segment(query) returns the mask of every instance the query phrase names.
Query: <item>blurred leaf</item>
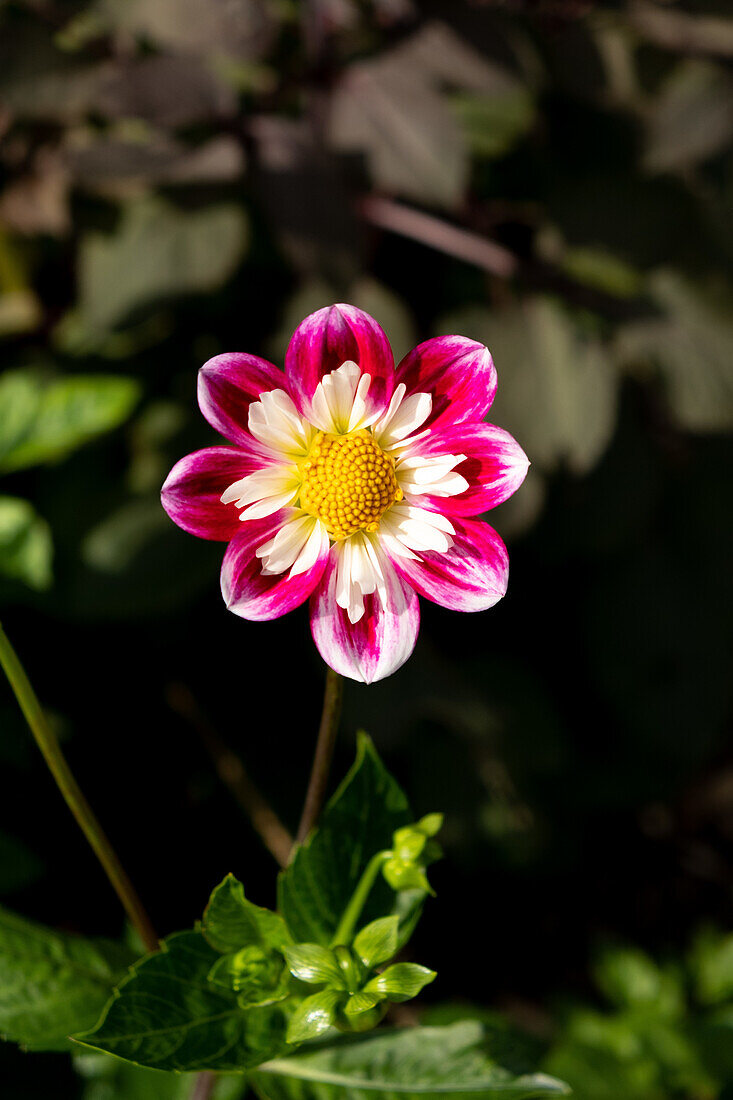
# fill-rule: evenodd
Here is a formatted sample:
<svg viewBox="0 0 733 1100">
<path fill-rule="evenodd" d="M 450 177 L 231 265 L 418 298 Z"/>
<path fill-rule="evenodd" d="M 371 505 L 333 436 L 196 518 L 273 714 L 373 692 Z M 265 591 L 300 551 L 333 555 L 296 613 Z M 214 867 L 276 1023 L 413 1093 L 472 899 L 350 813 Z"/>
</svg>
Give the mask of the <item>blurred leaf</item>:
<svg viewBox="0 0 733 1100">
<path fill-rule="evenodd" d="M 733 934 L 724 934 L 710 929 L 701 932 L 695 940 L 691 954 L 690 965 L 693 973 L 696 995 L 704 1004 L 714 1004 L 727 999 L 733 999 Z"/>
<path fill-rule="evenodd" d="M 99 329 L 111 328 L 123 321 L 134 311 L 176 296 L 215 290 L 231 275 L 243 256 L 247 240 L 246 220 L 242 209 L 232 205 L 215 204 L 202 209 L 185 211 L 154 197 L 142 197 L 129 203 L 123 208 L 118 229 L 112 234 L 91 233 L 83 240 L 80 252 L 80 306 L 89 324 Z"/>
<path fill-rule="evenodd" d="M 440 23 L 428 24 L 399 46 L 375 58 L 352 65 L 335 89 L 332 105 L 332 139 L 339 148 L 364 151 L 376 186 L 425 202 L 455 207 L 463 196 L 469 174 L 468 146 L 462 129 L 458 127 L 444 88 L 499 94 L 505 92 L 510 82 L 506 75 L 461 40 L 453 31 Z M 515 98 L 513 119 L 508 121 L 510 111 L 502 112 L 497 103 L 495 119 L 501 117 L 505 130 L 500 138 L 496 122 L 494 148 L 513 140 L 508 129 L 526 126 L 526 114 Z"/>
<path fill-rule="evenodd" d="M 139 396 L 139 385 L 130 378 L 96 375 L 71 376 L 44 383 L 38 381 L 37 403 L 31 420 L 27 418 L 21 434 L 20 424 L 30 403 L 28 392 L 23 396 L 15 374 L 11 379 L 13 404 L 7 429 L 11 437 L 15 435 L 15 442 L 8 448 L 5 434 L 6 430 L 5 417 L 0 412 L 0 473 L 60 459 L 72 450 L 119 425 L 127 418 Z"/>
<path fill-rule="evenodd" d="M 603 346 L 596 338 L 584 334 L 560 305 L 549 298 L 526 298 L 521 304 L 493 312 L 477 307 L 466 307 L 442 319 L 438 331 L 460 333 L 485 343 L 491 351 L 498 370 L 498 393 L 489 417 L 513 433 L 532 462 L 546 472 L 565 462 L 574 473 L 584 473 L 596 463 L 607 446 L 615 426 L 617 398 L 617 378 Z"/>
<path fill-rule="evenodd" d="M 645 1006 L 665 1017 L 680 1016 L 684 1009 L 684 999 L 680 981 L 672 971 L 661 969 L 651 958 L 638 948 L 626 947 L 608 947 L 601 954 L 594 967 L 594 975 L 597 985 L 607 998 L 619 1007 Z"/>
<path fill-rule="evenodd" d="M 44 866 L 40 859 L 19 839 L 0 829 L 0 894 L 8 894 L 22 889 L 40 878 L 44 870 Z"/>
<path fill-rule="evenodd" d="M 195 1080 L 192 1074 L 164 1074 L 159 1071 L 146 1069 L 103 1055 L 83 1054 L 74 1058 L 74 1066 L 82 1080 L 86 1082 L 80 1100 L 190 1100 Z M 248 1086 L 242 1075 L 218 1076 L 211 1093 L 211 1100 L 241 1100 Z"/>
<path fill-rule="evenodd" d="M 48 525 L 35 511 L 30 503 L 20 498 L 0 496 L 0 574 L 11 579 L 19 580 L 33 588 L 41 590 L 49 587 L 52 577 L 51 566 L 53 551 L 51 536 Z"/>
<path fill-rule="evenodd" d="M 520 1100 L 551 1095 L 566 1095 L 568 1091 L 562 1082 L 539 1074 L 516 1077 L 489 1058 L 483 1049 L 483 1029 L 475 1022 L 463 1022 L 443 1027 L 419 1028 L 382 1032 L 354 1039 L 344 1038 L 270 1063 L 253 1075 L 252 1082 L 259 1096 L 266 1100 L 312 1100 L 317 1096 L 326 1100 L 353 1100 L 370 1092 L 385 1098 L 395 1094 L 411 1097 L 439 1094 L 451 1100 L 459 1096 L 473 1095 L 485 1100 L 501 1100 L 504 1096 Z"/>
<path fill-rule="evenodd" d="M 278 888 L 279 906 L 294 940 L 330 945 L 341 918 L 370 859 L 378 852 L 390 848 L 394 831 L 412 821 L 405 795 L 383 766 L 369 738 L 361 734 L 355 763 L 323 812 L 317 828 L 297 851 L 289 867 L 280 874 Z M 372 889 L 362 916 L 363 925 L 395 909 L 395 894 L 379 880 Z M 405 916 L 408 927 L 415 907 L 424 897 L 423 891 L 405 892 L 406 897 L 415 895 Z"/>
<path fill-rule="evenodd" d="M 102 17 L 114 28 L 122 32 L 152 40 L 161 46 L 184 52 L 202 53 L 213 57 L 230 56 L 241 58 L 259 57 L 269 44 L 277 24 L 275 18 L 276 6 L 261 0 L 250 0 L 245 4 L 231 4 L 224 0 L 156 0 L 155 4 L 146 0 L 127 0 L 123 5 L 114 0 L 98 0 L 98 9 Z"/>
<path fill-rule="evenodd" d="M 235 993 L 207 981 L 207 975 L 219 956 L 199 932 L 181 932 L 166 938 L 160 951 L 139 961 L 116 990 L 101 1021 L 94 1030 L 76 1037 L 83 1044 L 151 1068 L 179 1071 L 207 1070 L 239 1071 L 253 1066 L 285 1050 L 285 1018 L 278 1007 L 244 1010 L 239 1007 Z"/>
<path fill-rule="evenodd" d="M 222 135 L 191 148 L 163 132 L 146 128 L 144 133 L 133 138 L 124 134 L 86 135 L 84 142 L 78 141 L 67 150 L 66 162 L 77 183 L 86 188 L 113 195 L 120 194 L 141 183 L 191 184 L 229 181 L 240 176 L 243 168 L 243 153 L 233 138 Z"/>
<path fill-rule="evenodd" d="M 157 126 L 173 128 L 208 122 L 235 113 L 236 97 L 215 75 L 210 67 L 196 57 L 171 54 L 125 58 L 106 72 L 98 90 L 98 109 L 104 114 L 114 119 L 143 120 Z"/>
<path fill-rule="evenodd" d="M 66 1037 L 73 1032 L 92 1026 L 115 985 L 134 958 L 129 949 L 111 941 L 66 935 L 26 920 L 4 909 L 0 909 L 0 1035 L 32 1050 L 64 1050 L 70 1045 Z"/>
<path fill-rule="evenodd" d="M 622 362 L 650 361 L 658 367 L 663 379 L 672 415 L 682 428 L 702 432 L 724 431 L 733 427 L 733 324 L 727 302 L 719 304 L 672 270 L 661 270 L 650 277 L 649 290 L 662 315 L 628 324 L 620 330 L 617 342 L 617 352 Z"/>
<path fill-rule="evenodd" d="M 705 159 L 725 148 L 733 135 L 733 80 L 727 71 L 714 63 L 700 60 L 686 60 L 677 64 L 647 113 L 647 144 L 644 163 L 651 171 L 664 171 L 685 168 Z"/>
<path fill-rule="evenodd" d="M 479 95 L 467 93 L 457 93 L 451 99 L 451 103 L 459 118 L 472 153 L 479 158 L 499 158 L 508 153 L 534 125 L 535 113 L 533 97 L 528 89 L 517 83 L 492 95 Z"/>
</svg>

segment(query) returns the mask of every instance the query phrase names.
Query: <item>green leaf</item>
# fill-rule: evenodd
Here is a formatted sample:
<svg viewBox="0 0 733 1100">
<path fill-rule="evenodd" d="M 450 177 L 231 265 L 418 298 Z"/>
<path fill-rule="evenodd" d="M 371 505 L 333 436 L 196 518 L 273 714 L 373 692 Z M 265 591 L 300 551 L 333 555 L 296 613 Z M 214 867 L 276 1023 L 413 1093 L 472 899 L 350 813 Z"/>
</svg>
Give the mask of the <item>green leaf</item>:
<svg viewBox="0 0 733 1100">
<path fill-rule="evenodd" d="M 100 1023 L 93 1031 L 75 1037 L 82 1045 L 107 1052 L 137 1064 L 164 1070 L 185 1071 L 201 1070 L 234 1071 L 251 1068 L 285 1050 L 285 1016 L 278 1006 L 241 1009 L 235 994 L 207 981 L 207 976 L 218 955 L 199 932 L 175 933 L 165 940 L 160 951 L 140 961 L 115 992 Z"/>
<path fill-rule="evenodd" d="M 99 330 L 113 328 L 138 310 L 184 294 L 201 293 L 216 289 L 230 277 L 243 255 L 247 240 L 247 225 L 244 213 L 238 206 L 227 204 L 210 205 L 199 210 L 182 210 L 156 197 L 144 196 L 130 201 L 123 209 L 117 230 L 112 234 L 90 233 L 82 242 L 80 253 L 80 308 L 88 324 Z"/>
<path fill-rule="evenodd" d="M 21 442 L 32 427 L 40 401 L 40 386 L 36 377 L 25 371 L 16 370 L 5 373 L 0 379 L 0 463 L 4 459 L 5 455 Z"/>
<path fill-rule="evenodd" d="M 597 984 L 608 999 L 621 1008 L 641 1007 L 650 1009 L 661 1016 L 672 1017 L 681 1015 L 684 1010 L 684 996 L 680 981 L 673 972 L 661 968 L 644 952 L 638 948 L 613 946 L 606 948 L 595 962 L 594 975 Z"/>
<path fill-rule="evenodd" d="M 287 1034 L 288 1042 L 292 1044 L 316 1038 L 329 1029 L 333 1024 L 338 1006 L 344 995 L 339 991 L 331 989 L 324 989 L 302 1001 L 295 1011 L 289 1023 Z"/>
<path fill-rule="evenodd" d="M 367 992 L 363 991 L 359 991 L 351 996 L 344 1006 L 344 1011 L 347 1016 L 357 1016 L 370 1011 L 380 1004 L 384 999 L 380 994 Z"/>
<path fill-rule="evenodd" d="M 330 944 L 349 901 L 369 861 L 377 852 L 391 848 L 393 832 L 412 821 L 405 795 L 383 766 L 369 738 L 363 734 L 359 737 L 356 762 L 324 811 L 319 826 L 298 850 L 293 861 L 279 877 L 279 907 L 295 940 Z M 395 895 L 380 878 L 371 891 L 362 915 L 364 923 L 394 911 L 399 912 L 402 942 L 413 926 L 425 895 L 423 891 L 401 898 Z"/>
<path fill-rule="evenodd" d="M 417 964 L 407 963 L 399 963 L 387 968 L 384 972 L 368 982 L 364 988 L 365 992 L 381 994 L 391 1001 L 398 1002 L 409 1000 L 418 994 L 424 986 L 432 982 L 437 976 L 436 972 Z"/>
<path fill-rule="evenodd" d="M 70 1033 L 92 1026 L 110 995 L 114 986 L 134 959 L 134 954 L 127 948 L 108 940 L 84 938 L 60 933 L 20 917 L 5 909 L 0 909 L 0 1035 L 32 1050 L 61 1050 L 69 1048 L 67 1037 Z"/>
<path fill-rule="evenodd" d="M 39 382 L 38 401 L 32 418 L 22 433 L 17 435 L 14 444 L 1 455 L 0 462 L 0 473 L 60 459 L 74 449 L 117 426 L 127 418 L 139 396 L 139 385 L 134 379 L 112 376 L 88 375 L 66 377 L 44 384 Z"/>
<path fill-rule="evenodd" d="M 218 951 L 224 953 L 236 951 L 245 946 L 250 945 L 280 950 L 291 942 L 285 922 L 277 913 L 255 905 L 245 897 L 243 885 L 230 873 L 213 891 L 203 917 L 202 931 L 208 943 Z"/>
<path fill-rule="evenodd" d="M 53 549 L 49 526 L 35 511 L 29 502 L 16 497 L 0 496 L 0 574 L 13 580 L 19 580 L 33 588 L 43 590 L 50 585 L 52 577 L 51 568 Z"/>
<path fill-rule="evenodd" d="M 323 983 L 345 989 L 346 983 L 343 971 L 339 965 L 334 952 L 318 944 L 302 943 L 283 949 L 291 973 L 301 981 L 311 984 L 318 984 Z"/>
<path fill-rule="evenodd" d="M 694 978 L 696 994 L 699 1000 L 705 1004 L 714 1004 L 733 998 L 733 934 L 725 934 L 706 928 L 696 938 L 691 955 L 691 968 Z"/>
<path fill-rule="evenodd" d="M 399 940 L 398 936 L 399 916 L 395 914 L 386 917 L 377 919 L 368 925 L 354 938 L 354 949 L 366 967 L 372 968 L 382 964 L 394 956 L 398 949 Z"/>
<path fill-rule="evenodd" d="M 339 1038 L 321 1047 L 267 1063 L 251 1079 L 259 1096 L 266 1100 L 356 1100 L 366 1091 L 386 1096 L 394 1093 L 409 1097 L 439 1094 L 448 1100 L 471 1093 L 485 1100 L 528 1100 L 547 1096 L 568 1095 L 569 1089 L 561 1082 L 542 1074 L 531 1074 L 518 1077 L 496 1064 L 485 1051 L 482 1026 L 471 1020 L 444 1027 L 413 1028 L 396 1031 L 382 1031 L 365 1036 Z"/>
</svg>

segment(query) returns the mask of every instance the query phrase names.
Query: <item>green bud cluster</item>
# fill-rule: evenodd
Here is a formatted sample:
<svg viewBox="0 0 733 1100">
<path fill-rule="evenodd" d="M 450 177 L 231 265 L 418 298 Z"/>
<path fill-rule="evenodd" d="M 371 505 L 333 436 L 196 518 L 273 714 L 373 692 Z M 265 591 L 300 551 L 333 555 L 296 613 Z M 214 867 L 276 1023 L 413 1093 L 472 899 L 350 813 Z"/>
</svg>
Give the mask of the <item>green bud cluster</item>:
<svg viewBox="0 0 733 1100">
<path fill-rule="evenodd" d="M 387 854 L 382 868 L 384 877 L 390 886 L 396 890 L 420 889 L 434 895 L 426 875 L 426 869 L 428 865 L 441 857 L 442 853 L 440 846 L 432 838 L 439 832 L 443 822 L 443 814 L 433 813 L 425 816 L 415 824 L 398 829 L 393 835 L 393 846 L 391 851 Z"/>
<path fill-rule="evenodd" d="M 377 1025 L 386 1010 L 388 1002 L 406 1001 L 417 995 L 423 987 L 435 979 L 435 972 L 417 964 L 397 963 L 380 972 L 375 969 L 393 957 L 398 948 L 399 916 L 393 915 L 371 922 L 357 934 L 351 946 L 337 944 L 329 948 L 313 943 L 304 943 L 284 947 L 284 953 L 291 974 L 301 982 L 322 986 L 319 991 L 307 997 L 299 1004 L 290 1020 L 287 1035 L 288 1042 L 296 1043 L 315 1038 L 332 1026 L 344 1031 L 365 1031 Z"/>
</svg>

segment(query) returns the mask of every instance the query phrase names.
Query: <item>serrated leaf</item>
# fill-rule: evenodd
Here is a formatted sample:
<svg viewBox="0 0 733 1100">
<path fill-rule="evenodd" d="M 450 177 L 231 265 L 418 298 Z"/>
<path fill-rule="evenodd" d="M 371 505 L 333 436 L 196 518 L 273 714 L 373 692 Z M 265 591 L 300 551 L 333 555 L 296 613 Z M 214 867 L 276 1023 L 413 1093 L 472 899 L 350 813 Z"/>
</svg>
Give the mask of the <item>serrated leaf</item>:
<svg viewBox="0 0 733 1100">
<path fill-rule="evenodd" d="M 53 548 L 49 526 L 36 512 L 30 503 L 19 498 L 2 496 L 0 500 L 0 575 L 13 580 L 19 580 L 33 588 L 41 590 L 47 588 L 51 582 L 51 565 Z"/>
<path fill-rule="evenodd" d="M 302 943 L 283 949 L 291 973 L 301 981 L 312 984 L 325 983 L 346 989 L 346 982 L 343 973 L 333 952 L 319 944 L 309 943 Z"/>
<path fill-rule="evenodd" d="M 302 1001 L 297 1007 L 290 1020 L 287 1033 L 288 1041 L 293 1044 L 317 1038 L 330 1028 L 334 1021 L 339 1003 L 343 998 L 343 993 L 332 989 L 324 989 Z"/>
<path fill-rule="evenodd" d="M 247 224 L 242 209 L 230 204 L 211 205 L 201 210 L 181 210 L 153 196 L 132 200 L 124 207 L 117 231 L 111 234 L 92 233 L 81 244 L 79 303 L 84 316 L 90 326 L 99 330 L 113 328 L 141 308 L 148 307 L 177 296 L 214 290 L 230 277 L 243 255 L 247 240 Z"/>
<path fill-rule="evenodd" d="M 360 734 L 355 763 L 323 812 L 319 826 L 298 850 L 290 866 L 280 874 L 278 886 L 279 908 L 295 941 L 330 944 L 353 893 L 371 857 L 381 850 L 391 849 L 393 832 L 412 820 L 405 795 L 383 766 L 370 739 Z M 380 878 L 373 887 L 362 914 L 363 924 L 394 911 L 399 912 L 402 938 L 410 931 L 425 895 L 420 891 L 397 898 Z"/>
<path fill-rule="evenodd" d="M 70 1046 L 67 1036 L 71 1033 L 91 1026 L 98 1017 L 114 986 L 134 959 L 134 954 L 125 946 L 103 939 L 90 939 L 60 933 L 20 917 L 5 909 L 0 909 L 0 1035 L 32 1050 L 64 1050 Z"/>
<path fill-rule="evenodd" d="M 6 472 L 46 462 L 58 460 L 74 449 L 119 425 L 129 416 L 139 396 L 140 388 L 135 380 L 118 376 L 84 375 L 61 378 L 47 383 L 38 382 L 39 390 L 36 407 L 22 434 L 0 459 L 0 472 Z"/>
<path fill-rule="evenodd" d="M 116 990 L 99 1024 L 94 1030 L 74 1037 L 81 1044 L 151 1068 L 179 1071 L 239 1071 L 255 1066 L 285 1049 L 285 1016 L 278 1006 L 241 1009 L 235 994 L 207 981 L 207 976 L 218 955 L 199 932 L 192 931 L 173 934 L 165 940 L 160 951 L 140 961 Z"/>
<path fill-rule="evenodd" d="M 437 976 L 436 972 L 417 964 L 407 963 L 399 963 L 387 968 L 384 972 L 368 982 L 364 988 L 364 992 L 371 992 L 382 995 L 391 1001 L 399 1002 L 414 998 L 427 984 L 432 982 Z"/>
<path fill-rule="evenodd" d="M 365 966 L 372 968 L 380 965 L 396 955 L 399 943 L 399 917 L 394 914 L 387 917 L 375 920 L 362 929 L 355 938 L 353 946 Z"/>
<path fill-rule="evenodd" d="M 247 945 L 280 950 L 291 941 L 285 922 L 279 914 L 255 905 L 245 897 L 243 885 L 230 873 L 213 891 L 203 917 L 202 931 L 208 943 L 221 953 L 234 952 Z"/>
<path fill-rule="evenodd" d="M 394 1093 L 407 1097 L 440 1094 L 448 1100 L 469 1094 L 477 1095 L 483 1100 L 526 1100 L 548 1096 L 568 1095 L 570 1089 L 560 1081 L 542 1074 L 514 1075 L 494 1062 L 484 1048 L 482 1026 L 471 1020 L 443 1027 L 415 1028 L 338 1039 L 312 1050 L 303 1051 L 266 1064 L 250 1079 L 262 1100 L 309 1100 L 318 1096 L 319 1100 L 357 1100 L 365 1091 L 386 1098 Z"/>
</svg>

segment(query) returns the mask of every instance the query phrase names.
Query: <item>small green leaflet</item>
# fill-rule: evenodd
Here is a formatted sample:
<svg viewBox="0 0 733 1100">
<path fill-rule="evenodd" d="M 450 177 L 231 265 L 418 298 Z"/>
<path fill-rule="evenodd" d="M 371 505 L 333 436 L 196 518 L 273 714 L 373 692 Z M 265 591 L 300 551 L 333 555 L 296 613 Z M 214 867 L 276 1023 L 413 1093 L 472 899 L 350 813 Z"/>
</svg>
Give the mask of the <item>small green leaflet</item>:
<svg viewBox="0 0 733 1100">
<path fill-rule="evenodd" d="M 75 1037 L 83 1045 L 110 1053 L 137 1064 L 163 1070 L 186 1071 L 200 1070 L 235 1071 L 253 1067 L 285 1050 L 285 1016 L 278 1006 L 245 1010 L 239 1007 L 235 993 L 207 981 L 207 974 L 220 956 L 198 931 L 175 933 L 164 941 L 161 951 L 141 960 L 115 992 L 99 1025 L 93 1031 Z"/>
<path fill-rule="evenodd" d="M 346 907 L 371 857 L 381 850 L 391 849 L 393 833 L 414 820 L 403 792 L 383 766 L 370 739 L 360 733 L 355 763 L 328 804 L 315 831 L 298 850 L 292 864 L 280 875 L 278 892 L 280 909 L 295 941 L 330 944 Z M 396 895 L 381 878 L 374 885 L 362 915 L 362 925 L 398 910 L 402 919 L 400 943 L 404 943 L 414 924 L 425 896 L 423 891 L 405 891 Z"/>
<path fill-rule="evenodd" d="M 34 372 L 13 371 L 0 378 L 0 474 L 62 458 L 72 450 L 121 424 L 129 415 L 139 396 L 139 386 L 134 379 L 117 376 L 93 375 L 67 376 L 46 381 Z"/>
<path fill-rule="evenodd" d="M 130 950 L 112 941 L 85 938 L 61 933 L 26 920 L 4 909 L 0 909 L 0 1034 L 6 1039 L 16 1041 L 26 1048 L 36 1050 L 63 1050 L 69 1048 L 68 1034 L 93 1026 L 116 984 L 135 958 Z"/>
<path fill-rule="evenodd" d="M 496 1064 L 485 1051 L 483 1026 L 474 1021 L 464 1021 L 443 1027 L 412 1028 L 396 1031 L 381 1031 L 362 1036 L 339 1039 L 266 1064 L 250 1077 L 261 1100 L 353 1100 L 357 1100 L 363 1092 L 372 1092 L 376 1099 L 395 1093 L 415 1097 L 439 1094 L 447 1099 L 471 1095 L 478 1100 L 518 1100 L 567 1095 L 570 1089 L 561 1082 L 542 1073 L 516 1076 Z"/>
<path fill-rule="evenodd" d="M 252 945 L 280 950 L 291 942 L 285 922 L 278 914 L 255 905 L 245 897 L 243 885 L 230 873 L 213 891 L 203 917 L 202 931 L 206 939 L 218 952 L 225 953 L 234 952 L 245 946 Z"/>
</svg>

